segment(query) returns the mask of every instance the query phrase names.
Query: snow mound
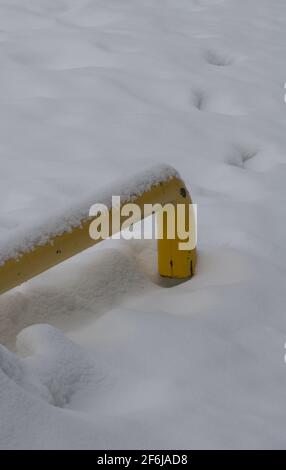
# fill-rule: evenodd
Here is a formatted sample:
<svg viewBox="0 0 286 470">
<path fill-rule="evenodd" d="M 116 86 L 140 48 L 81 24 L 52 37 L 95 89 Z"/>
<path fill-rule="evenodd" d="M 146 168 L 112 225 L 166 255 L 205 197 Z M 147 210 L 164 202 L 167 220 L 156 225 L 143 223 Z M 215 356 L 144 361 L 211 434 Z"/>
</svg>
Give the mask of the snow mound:
<svg viewBox="0 0 286 470">
<path fill-rule="evenodd" d="M 88 358 L 88 355 L 67 338 L 58 330 L 48 325 L 35 325 L 24 330 L 17 336 L 17 348 L 19 352 L 32 356 L 25 360 L 26 368 L 33 375 L 35 375 L 42 386 L 47 389 L 51 398 L 49 402 L 55 406 L 62 407 L 68 403 L 73 394 L 92 380 L 96 380 L 95 377 L 99 379 L 94 362 Z"/>
<path fill-rule="evenodd" d="M 1 419 L 0 434 L 0 449 L 48 449 L 53 448 L 58 449 L 69 448 L 72 441 L 72 448 L 82 447 L 91 448 L 97 440 L 95 433 L 85 421 L 81 422 L 70 413 L 63 414 L 58 408 L 66 406 L 73 395 L 88 384 L 92 383 L 94 388 L 103 378 L 101 371 L 82 349 L 68 339 L 58 330 L 48 325 L 38 325 L 27 328 L 17 337 L 17 345 L 20 350 L 30 356 L 22 357 L 10 352 L 5 347 L 0 346 L 0 412 Z"/>
<path fill-rule="evenodd" d="M 27 392 L 34 395 L 55 406 L 62 407 L 68 403 L 73 394 L 90 382 L 95 380 L 96 375 L 100 381 L 100 375 L 92 359 L 79 347 L 75 345 L 72 341 L 65 337 L 62 332 L 49 325 L 36 325 L 25 329 L 17 336 L 17 348 L 20 354 L 29 356 L 24 359 L 11 352 L 4 347 L 0 345 L 0 367 L 2 378 L 8 379 Z"/>
</svg>

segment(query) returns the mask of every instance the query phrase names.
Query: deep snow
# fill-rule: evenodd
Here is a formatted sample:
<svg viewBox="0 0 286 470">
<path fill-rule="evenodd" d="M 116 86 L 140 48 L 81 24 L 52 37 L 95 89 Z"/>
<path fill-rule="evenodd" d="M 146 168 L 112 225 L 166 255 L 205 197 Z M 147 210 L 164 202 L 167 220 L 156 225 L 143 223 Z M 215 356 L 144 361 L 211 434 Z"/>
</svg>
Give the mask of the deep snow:
<svg viewBox="0 0 286 470">
<path fill-rule="evenodd" d="M 284 358 L 286 337 L 285 294 L 286 110 L 285 100 L 286 2 L 280 0 L 0 0 L 0 164 L 0 241 L 10 239 L 88 197 L 92 192 L 110 187 L 110 182 L 162 162 L 176 167 L 185 180 L 198 207 L 199 255 L 197 275 L 190 281 L 177 286 L 157 278 L 154 243 L 147 241 L 107 241 L 0 298 L 0 448 L 285 448 L 286 420 L 285 404 L 286 372 Z"/>
</svg>

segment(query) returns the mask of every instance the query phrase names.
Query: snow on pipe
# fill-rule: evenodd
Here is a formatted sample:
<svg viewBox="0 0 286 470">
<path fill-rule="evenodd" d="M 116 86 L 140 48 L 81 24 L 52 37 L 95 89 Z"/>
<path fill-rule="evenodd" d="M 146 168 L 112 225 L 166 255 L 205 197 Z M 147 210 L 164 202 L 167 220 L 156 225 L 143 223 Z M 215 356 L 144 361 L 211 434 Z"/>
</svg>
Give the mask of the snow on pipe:
<svg viewBox="0 0 286 470">
<path fill-rule="evenodd" d="M 119 212 L 123 205 L 129 202 L 137 205 L 141 211 L 141 219 L 145 217 L 144 208 L 146 204 L 152 205 L 159 204 L 163 206 L 170 203 L 176 208 L 184 205 L 188 218 L 190 204 L 192 203 L 189 193 L 183 181 L 177 171 L 170 166 L 160 165 L 129 179 L 116 184 L 109 190 L 93 195 L 78 206 L 65 211 L 46 223 L 30 230 L 28 234 L 19 233 L 17 237 L 9 239 L 8 243 L 0 242 L 0 294 L 5 292 L 19 285 L 101 241 L 102 237 L 96 240 L 90 237 L 90 225 L 97 217 L 89 215 L 90 207 L 94 204 L 103 204 L 108 207 L 107 216 L 111 220 L 109 237 L 119 231 L 113 231 L 112 216 L 112 195 L 120 196 Z M 189 278 L 195 273 L 196 259 L 196 248 L 180 250 L 179 245 L 182 240 L 176 234 L 174 240 L 166 237 L 166 225 L 165 218 L 160 218 L 160 222 L 163 236 L 158 242 L 158 270 L 160 275 L 172 278 L 183 279 Z M 120 226 L 125 219 L 120 217 Z M 194 224 L 191 229 L 195 231 Z"/>
</svg>

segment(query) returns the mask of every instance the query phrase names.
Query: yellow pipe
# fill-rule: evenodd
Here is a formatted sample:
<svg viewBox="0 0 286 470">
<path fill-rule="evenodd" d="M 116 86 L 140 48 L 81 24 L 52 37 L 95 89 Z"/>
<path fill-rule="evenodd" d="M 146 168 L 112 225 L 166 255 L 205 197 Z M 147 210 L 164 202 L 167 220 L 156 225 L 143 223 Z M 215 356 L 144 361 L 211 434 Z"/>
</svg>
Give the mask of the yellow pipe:
<svg viewBox="0 0 286 470">
<path fill-rule="evenodd" d="M 32 250 L 21 253 L 17 258 L 11 258 L 5 261 L 0 267 L 0 294 L 1 294 L 15 287 L 86 249 L 98 243 L 102 239 L 96 240 L 92 239 L 89 232 L 90 224 L 96 217 L 88 217 L 83 220 L 79 226 L 75 227 L 70 231 L 52 237 L 43 245 L 35 246 Z M 169 240 L 164 235 L 164 239 L 158 241 L 158 268 L 160 276 L 166 276 L 172 278 L 184 279 L 192 276 L 195 272 L 196 260 L 196 248 L 186 251 L 179 250 L 178 245 L 180 241 L 177 237 L 173 240 Z M 178 176 L 174 176 L 161 182 L 157 182 L 146 191 L 131 201 L 140 207 L 143 218 L 144 216 L 144 204 L 150 204 L 154 205 L 158 203 L 162 205 L 169 203 L 176 204 L 186 204 L 186 209 L 191 202 L 191 199 L 183 181 Z M 110 224 L 110 235 L 112 235 L 112 224 Z M 111 208 L 108 214 L 111 221 Z M 163 227 L 163 233 L 166 234 L 166 227 Z"/>
</svg>

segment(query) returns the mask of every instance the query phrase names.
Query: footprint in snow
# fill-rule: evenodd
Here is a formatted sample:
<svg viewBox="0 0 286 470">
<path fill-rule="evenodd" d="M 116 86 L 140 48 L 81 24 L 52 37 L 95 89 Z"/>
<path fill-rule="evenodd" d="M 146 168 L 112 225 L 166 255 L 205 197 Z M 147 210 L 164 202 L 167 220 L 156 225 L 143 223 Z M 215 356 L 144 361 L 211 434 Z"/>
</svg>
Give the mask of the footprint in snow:
<svg viewBox="0 0 286 470">
<path fill-rule="evenodd" d="M 246 169 L 249 161 L 253 159 L 258 153 L 258 152 L 257 148 L 249 146 L 235 145 L 232 151 L 228 157 L 226 161 L 226 163 L 232 166 L 238 167 L 239 168 Z"/>
<path fill-rule="evenodd" d="M 235 62 L 234 61 L 233 57 L 227 52 L 220 52 L 212 49 L 208 49 L 204 54 L 204 57 L 207 63 L 213 66 L 220 67 L 226 67 L 231 65 Z"/>
<path fill-rule="evenodd" d="M 194 107 L 201 111 L 205 110 L 204 109 L 205 102 L 207 98 L 206 94 L 201 90 L 195 90 L 192 95 L 192 100 L 191 100 Z"/>
<path fill-rule="evenodd" d="M 191 98 L 191 102 L 194 107 L 201 111 L 229 116 L 244 116 L 247 114 L 246 112 L 235 97 L 225 92 L 219 92 L 215 94 L 209 94 L 202 90 L 193 90 Z"/>
</svg>

